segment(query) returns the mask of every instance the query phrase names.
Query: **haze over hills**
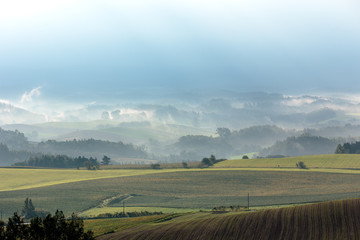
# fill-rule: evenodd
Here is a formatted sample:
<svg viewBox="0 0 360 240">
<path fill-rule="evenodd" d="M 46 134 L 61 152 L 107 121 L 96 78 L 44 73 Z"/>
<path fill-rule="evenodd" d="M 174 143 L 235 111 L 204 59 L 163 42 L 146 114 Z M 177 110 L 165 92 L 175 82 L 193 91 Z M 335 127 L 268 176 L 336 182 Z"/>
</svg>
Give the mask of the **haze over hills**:
<svg viewBox="0 0 360 240">
<path fill-rule="evenodd" d="M 164 161 L 195 161 L 212 154 L 222 158 L 227 158 L 253 152 L 260 152 L 260 156 L 275 155 L 293 156 L 311 154 L 328 154 L 333 153 L 337 144 L 357 140 L 360 135 L 360 117 L 357 113 L 360 109 L 360 105 L 356 98 L 327 96 L 291 96 L 261 92 L 246 93 L 236 92 L 213 92 L 209 94 L 187 92 L 186 96 L 176 95 L 169 97 L 165 102 L 160 96 L 144 102 L 127 100 L 123 99 L 100 103 L 93 102 L 89 104 L 67 104 L 59 101 L 55 104 L 62 107 L 56 108 L 51 101 L 47 102 L 40 101 L 42 88 L 37 88 L 29 93 L 24 93 L 21 99 L 26 99 L 30 105 L 16 102 L 3 101 L 0 107 L 4 114 L 0 115 L 0 119 L 3 124 L 2 129 L 22 132 L 29 141 L 37 142 L 50 140 L 65 141 L 91 139 L 132 144 L 143 147 L 148 154 L 146 158 Z M 216 130 L 220 128 L 230 131 L 221 137 Z M 309 138 L 301 138 L 301 134 L 310 134 Z M 67 152 L 50 150 L 51 153 L 67 153 Z M 13 149 L 35 151 L 34 149 Z M 74 155 L 73 150 L 67 154 Z M 315 138 L 319 136 L 327 139 Z"/>
<path fill-rule="evenodd" d="M 214 92 L 209 96 L 202 96 L 195 93 L 189 94 L 198 100 L 193 102 L 190 98 L 183 98 L 174 95 L 170 100 L 159 99 L 152 99 L 150 104 L 146 101 L 134 102 L 122 99 L 106 103 L 99 103 L 93 102 L 87 105 L 69 104 L 58 102 L 56 106 L 51 103 L 41 103 L 41 108 L 21 106 L 8 101 L 0 103 L 0 123 L 4 129 L 13 130 L 17 129 L 23 131 L 31 139 L 37 140 L 50 137 L 57 138 L 76 137 L 75 131 L 80 135 L 86 136 L 82 131 L 96 130 L 108 128 L 132 128 L 137 127 L 148 128 L 154 124 L 179 125 L 200 129 L 215 129 L 219 127 L 226 127 L 234 130 L 257 125 L 276 125 L 286 128 L 297 128 L 295 129 L 343 126 L 347 124 L 355 125 L 360 123 L 360 116 L 356 113 L 360 112 L 360 102 L 355 99 L 336 97 L 312 96 L 307 95 L 299 96 L 289 96 L 281 94 L 273 94 L 261 92 L 253 93 L 229 92 L 223 94 Z M 33 96 L 31 101 L 35 102 L 37 97 Z M 84 124 L 77 124 L 77 122 L 92 122 Z M 116 139 L 109 134 L 109 139 Z M 46 122 L 54 122 L 50 124 L 43 124 Z M 73 122 L 65 124 L 60 122 Z M 56 108 L 59 104 L 62 108 Z M 32 127 L 26 126 L 31 123 Z"/>
<path fill-rule="evenodd" d="M 27 11 L 20 11 L 17 4 L 9 2 L 0 8 L 0 32 L 8 37 L 0 39 L 0 128 L 7 130 L 19 130 L 31 143 L 49 140 L 66 141 L 89 139 L 117 142 L 142 146 L 159 157 L 163 155 L 187 155 L 195 150 L 192 145 L 197 141 L 202 156 L 210 149 L 224 157 L 270 147 L 277 141 L 283 141 L 276 149 L 293 137 L 297 147 L 303 133 L 330 138 L 344 138 L 330 141 L 327 153 L 332 148 L 332 144 L 359 137 L 360 114 L 359 81 L 359 33 L 358 2 L 352 0 L 348 2 L 337 0 L 330 2 L 296 1 L 291 3 L 281 0 L 271 3 L 249 0 L 238 2 L 229 0 L 204 4 L 200 1 L 165 2 L 157 0 L 132 3 L 125 1 L 56 1 L 50 2 L 36 0 L 32 5 L 23 0 L 21 6 Z M 218 127 L 230 130 L 229 139 L 220 137 L 217 132 Z"/>
<path fill-rule="evenodd" d="M 139 216 L 153 218 L 149 225 L 132 218 L 92 220 L 94 229 L 102 228 L 99 234 L 111 234 L 97 239 L 118 238 L 122 233 L 125 239 L 181 238 L 186 239 L 260 239 L 353 238 L 358 236 L 360 200 L 350 200 L 235 215 L 233 211 L 254 210 L 265 207 L 358 197 L 360 153 L 360 0 L 292 0 L 221 0 L 142 1 L 88 0 L 17 0 L 1 2 L 0 9 L 0 173 L 3 178 L 0 182 L 0 238 L 14 239 L 13 232 L 24 226 L 21 238 L 30 233 L 21 218 L 46 211 L 63 210 L 67 216 L 100 217 Z M 7 226 L 2 220 L 14 213 L 19 222 L 8 221 Z M 45 232 L 55 236 L 59 230 L 46 228 Z M 35 219 L 31 226 L 46 225 Z M 20 215 L 14 212 L 20 209 L 25 201 Z M 202 211 L 195 214 L 184 211 Z"/>
</svg>

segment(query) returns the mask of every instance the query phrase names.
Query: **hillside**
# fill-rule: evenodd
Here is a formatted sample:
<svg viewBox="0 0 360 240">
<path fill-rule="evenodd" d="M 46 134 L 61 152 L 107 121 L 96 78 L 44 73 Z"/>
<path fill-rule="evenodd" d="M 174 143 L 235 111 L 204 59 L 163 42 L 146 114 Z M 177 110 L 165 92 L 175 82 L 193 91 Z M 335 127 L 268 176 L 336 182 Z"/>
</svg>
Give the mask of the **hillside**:
<svg viewBox="0 0 360 240">
<path fill-rule="evenodd" d="M 196 239 L 200 240 L 240 239 L 313 239 L 359 239 L 360 235 L 360 220 L 358 214 L 360 210 L 360 199 L 345 200 L 335 201 L 277 209 L 265 210 L 250 213 L 210 215 L 201 215 L 196 218 L 192 214 L 160 223 L 155 222 L 162 222 L 158 220 L 150 224 L 144 224 L 126 229 L 120 232 L 110 234 L 98 237 L 97 240 L 128 239 L 146 240 L 157 239 Z"/>
<path fill-rule="evenodd" d="M 329 154 L 334 153 L 337 145 L 345 142 L 345 139 L 331 139 L 318 136 L 313 136 L 307 133 L 301 135 L 296 137 L 295 136 L 289 137 L 282 141 L 279 141 L 270 147 L 262 149 L 259 153 L 260 156 L 276 155 L 293 156 L 315 155 L 324 154 Z"/>
<path fill-rule="evenodd" d="M 329 154 L 327 155 L 322 155 L 300 156 L 296 157 L 276 158 L 243 159 L 228 160 L 215 164 L 214 168 L 222 168 L 226 167 L 231 168 L 296 168 L 296 162 L 303 161 L 307 167 L 311 169 L 315 168 L 326 169 L 360 169 L 360 154 Z"/>
<path fill-rule="evenodd" d="M 3 129 L 10 130 L 17 130 L 24 133 L 26 137 L 33 141 L 41 141 L 49 139 L 54 139 L 60 141 L 79 139 L 85 139 L 92 138 L 101 140 L 130 142 L 134 144 L 146 144 L 150 138 L 151 139 L 162 142 L 163 141 L 176 141 L 176 139 L 187 134 L 200 134 L 208 136 L 213 133 L 213 129 L 203 128 L 199 128 L 182 125 L 144 122 L 132 122 L 124 123 L 102 120 L 95 120 L 97 121 L 81 122 L 50 122 L 30 125 L 10 124 L 2 126 Z"/>
<path fill-rule="evenodd" d="M 80 213 L 84 216 L 95 215 L 94 210 L 98 213 L 119 211 L 123 204 L 122 199 L 126 196 L 126 207 L 137 211 L 142 210 L 152 211 L 156 208 L 172 208 L 174 212 L 181 212 L 185 209 L 211 209 L 218 206 L 247 205 L 247 194 L 250 193 L 251 206 L 266 206 L 294 204 L 353 198 L 359 197 L 357 189 L 360 184 L 360 170 L 340 170 L 336 169 L 324 170 L 306 170 L 291 168 L 207 168 L 201 169 L 197 168 L 183 169 L 161 169 L 157 170 L 143 169 L 121 169 L 92 171 L 84 170 L 56 169 L 0 169 L 0 173 L 3 179 L 0 185 L 0 207 L 5 218 L 13 214 L 16 210 L 21 208 L 26 197 L 31 198 L 38 208 L 53 212 L 60 208 L 67 216 L 73 212 Z M 108 199 L 117 199 L 100 208 L 96 207 Z"/>
</svg>

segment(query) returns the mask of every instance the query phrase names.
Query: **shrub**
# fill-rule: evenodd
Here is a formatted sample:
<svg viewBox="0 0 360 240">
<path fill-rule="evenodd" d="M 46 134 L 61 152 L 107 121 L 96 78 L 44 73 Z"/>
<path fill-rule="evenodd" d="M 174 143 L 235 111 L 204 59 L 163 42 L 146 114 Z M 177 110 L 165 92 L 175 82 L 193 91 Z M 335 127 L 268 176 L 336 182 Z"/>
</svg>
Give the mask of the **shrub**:
<svg viewBox="0 0 360 240">
<path fill-rule="evenodd" d="M 298 161 L 300 162 L 296 163 L 296 167 L 302 169 L 307 169 L 307 167 L 303 161 Z"/>
<path fill-rule="evenodd" d="M 152 164 L 150 165 L 151 169 L 160 169 L 160 167 L 161 169 L 160 164 L 156 163 L 157 164 Z"/>
</svg>

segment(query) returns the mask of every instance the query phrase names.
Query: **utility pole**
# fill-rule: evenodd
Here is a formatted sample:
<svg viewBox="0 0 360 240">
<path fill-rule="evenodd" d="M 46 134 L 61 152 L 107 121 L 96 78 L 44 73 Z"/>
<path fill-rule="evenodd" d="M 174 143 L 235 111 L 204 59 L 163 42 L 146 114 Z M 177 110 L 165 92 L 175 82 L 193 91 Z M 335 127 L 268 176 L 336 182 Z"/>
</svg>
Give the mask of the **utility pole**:
<svg viewBox="0 0 360 240">
<path fill-rule="evenodd" d="M 249 191 L 248 194 L 248 210 L 250 210 L 250 200 Z"/>
<path fill-rule="evenodd" d="M 123 201 L 123 215 L 125 218 L 125 201 Z"/>
</svg>

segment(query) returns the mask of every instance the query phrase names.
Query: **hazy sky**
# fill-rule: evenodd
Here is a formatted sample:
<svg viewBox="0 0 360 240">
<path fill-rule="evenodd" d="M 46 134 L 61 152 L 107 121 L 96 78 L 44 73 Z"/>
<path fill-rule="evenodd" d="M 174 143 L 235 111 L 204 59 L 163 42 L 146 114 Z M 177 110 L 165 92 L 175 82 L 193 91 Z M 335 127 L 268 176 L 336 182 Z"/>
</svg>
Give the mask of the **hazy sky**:
<svg viewBox="0 0 360 240">
<path fill-rule="evenodd" d="M 168 93 L 187 90 L 214 89 L 243 91 L 261 91 L 287 93 L 342 92 L 358 93 L 360 88 L 360 2 L 356 0 L 216 0 L 183 0 L 179 1 L 143 0 L 31 0 L 13 0 L 0 2 L 0 99 L 21 99 L 25 92 L 30 96 L 52 97 L 66 100 L 73 99 L 96 99 L 108 95 L 116 95 L 164 91 Z"/>
</svg>

